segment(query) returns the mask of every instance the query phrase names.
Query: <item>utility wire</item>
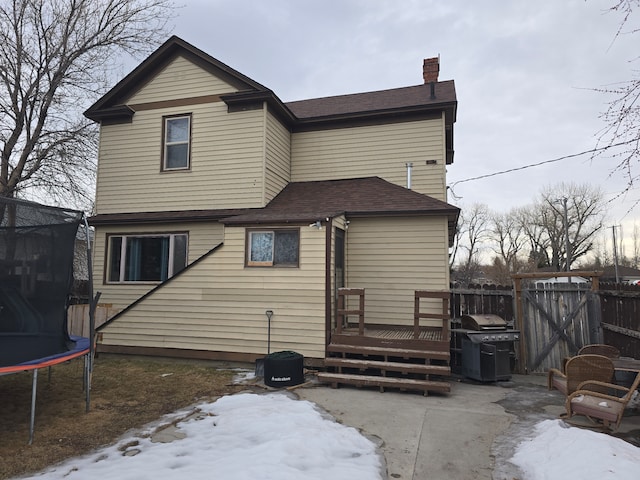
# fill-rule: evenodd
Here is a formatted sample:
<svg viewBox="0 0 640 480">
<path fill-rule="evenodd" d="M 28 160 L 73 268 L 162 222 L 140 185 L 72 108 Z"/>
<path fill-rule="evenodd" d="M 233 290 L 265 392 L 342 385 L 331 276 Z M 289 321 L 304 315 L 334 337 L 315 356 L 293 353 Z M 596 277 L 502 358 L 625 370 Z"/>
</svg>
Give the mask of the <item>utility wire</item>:
<svg viewBox="0 0 640 480">
<path fill-rule="evenodd" d="M 461 198 L 456 195 L 452 188 L 458 184 L 482 179 L 522 170 L 542 165 L 556 162 L 581 156 L 587 154 L 591 154 L 603 151 L 611 148 L 629 144 L 629 141 L 627 141 L 596 148 L 577 153 L 539 162 L 501 171 L 460 180 L 453 183 L 447 187 L 454 198 Z M 605 203 L 609 204 L 615 200 L 632 189 L 629 185 L 624 191 L 620 192 Z M 640 201 L 640 199 L 633 204 L 620 220 L 624 219 Z"/>
<path fill-rule="evenodd" d="M 556 162 L 581 156 L 586 154 L 590 154 L 609 149 L 613 147 L 621 146 L 630 143 L 628 142 L 621 142 L 616 144 L 612 144 L 602 147 L 595 148 L 578 153 L 564 156 L 532 164 L 530 164 L 506 170 L 483 175 L 460 180 L 452 183 L 449 187 L 451 190 L 456 185 L 462 183 L 491 177 L 522 170 L 542 165 Z"/>
</svg>

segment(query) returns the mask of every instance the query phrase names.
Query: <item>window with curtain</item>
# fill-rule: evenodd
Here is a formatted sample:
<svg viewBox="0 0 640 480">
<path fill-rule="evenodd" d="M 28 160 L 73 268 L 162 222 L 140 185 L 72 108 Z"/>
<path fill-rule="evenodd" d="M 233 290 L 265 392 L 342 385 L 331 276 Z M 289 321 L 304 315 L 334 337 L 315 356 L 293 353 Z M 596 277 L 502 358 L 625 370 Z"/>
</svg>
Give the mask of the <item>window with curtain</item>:
<svg viewBox="0 0 640 480">
<path fill-rule="evenodd" d="M 159 282 L 164 281 L 177 273 L 185 267 L 187 262 L 187 248 L 188 238 L 187 234 L 155 234 L 134 236 L 126 235 L 114 235 L 109 237 L 109 253 L 107 282 Z"/>
<path fill-rule="evenodd" d="M 283 229 L 281 230 L 254 230 L 248 231 L 247 244 L 247 266 L 298 266 L 299 260 L 299 230 Z"/>
</svg>

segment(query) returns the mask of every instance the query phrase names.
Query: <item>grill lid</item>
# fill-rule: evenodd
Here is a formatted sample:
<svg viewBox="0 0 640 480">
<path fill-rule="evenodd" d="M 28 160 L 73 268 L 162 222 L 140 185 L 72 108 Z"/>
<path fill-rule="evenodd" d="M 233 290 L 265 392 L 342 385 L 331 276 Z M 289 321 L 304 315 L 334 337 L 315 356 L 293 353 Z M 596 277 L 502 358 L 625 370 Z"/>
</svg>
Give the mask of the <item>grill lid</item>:
<svg viewBox="0 0 640 480">
<path fill-rule="evenodd" d="M 472 315 L 464 315 L 461 319 L 461 325 L 463 329 L 476 330 L 482 331 L 485 330 L 504 330 L 508 328 L 507 322 L 499 316 L 494 314 L 474 314 Z"/>
</svg>

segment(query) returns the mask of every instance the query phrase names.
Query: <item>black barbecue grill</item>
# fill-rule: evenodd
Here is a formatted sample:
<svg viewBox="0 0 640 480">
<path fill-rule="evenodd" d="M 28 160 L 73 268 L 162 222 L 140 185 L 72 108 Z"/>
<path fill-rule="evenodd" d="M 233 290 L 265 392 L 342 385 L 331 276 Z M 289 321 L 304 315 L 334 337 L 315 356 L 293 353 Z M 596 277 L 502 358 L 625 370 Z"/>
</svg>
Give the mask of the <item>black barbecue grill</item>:
<svg viewBox="0 0 640 480">
<path fill-rule="evenodd" d="M 484 382 L 507 380 L 511 379 L 511 360 L 514 350 L 514 342 L 519 340 L 520 332 L 509 328 L 507 322 L 498 315 L 490 314 L 477 314 L 473 315 L 464 315 L 460 320 L 460 328 L 451 331 L 461 339 L 461 351 L 462 375 L 472 379 Z"/>
</svg>

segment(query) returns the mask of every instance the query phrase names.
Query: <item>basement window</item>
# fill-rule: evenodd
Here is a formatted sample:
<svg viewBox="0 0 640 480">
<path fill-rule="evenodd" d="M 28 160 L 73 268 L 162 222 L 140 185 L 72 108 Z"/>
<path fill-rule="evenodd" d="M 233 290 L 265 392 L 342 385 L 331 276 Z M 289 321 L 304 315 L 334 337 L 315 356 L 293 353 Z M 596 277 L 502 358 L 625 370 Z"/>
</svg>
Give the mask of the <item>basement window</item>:
<svg viewBox="0 0 640 480">
<path fill-rule="evenodd" d="M 113 235 L 108 237 L 107 282 L 112 283 L 141 282 L 163 282 L 185 268 L 187 261 L 187 254 L 188 234 L 175 234 L 125 235 Z"/>
<path fill-rule="evenodd" d="M 263 267 L 266 266 L 278 266 L 297 267 L 299 264 L 299 229 L 276 229 L 274 230 L 251 230 L 247 232 L 247 240 L 246 265 Z"/>
</svg>

